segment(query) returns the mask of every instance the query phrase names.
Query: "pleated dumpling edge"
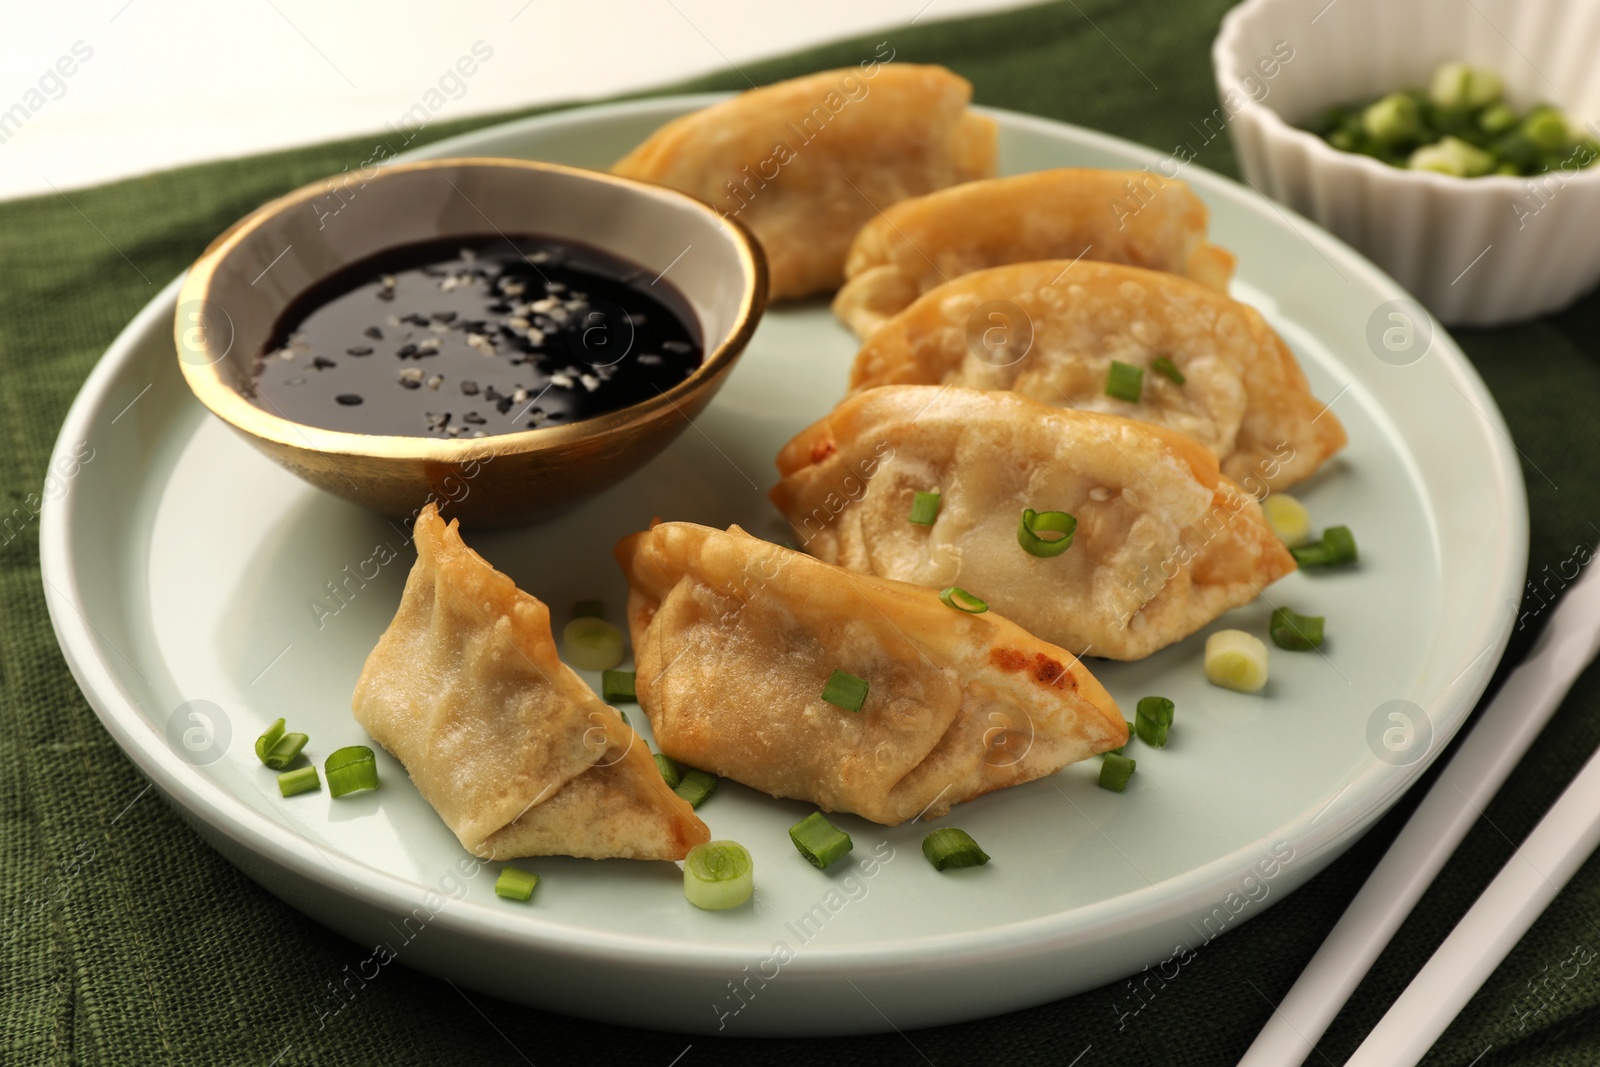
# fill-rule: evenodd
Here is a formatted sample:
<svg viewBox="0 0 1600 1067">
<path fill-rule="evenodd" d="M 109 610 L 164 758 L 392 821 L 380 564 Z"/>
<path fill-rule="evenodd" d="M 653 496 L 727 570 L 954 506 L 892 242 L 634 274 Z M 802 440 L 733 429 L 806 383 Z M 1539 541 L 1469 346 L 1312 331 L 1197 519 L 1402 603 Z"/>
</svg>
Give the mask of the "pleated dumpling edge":
<svg viewBox="0 0 1600 1067">
<path fill-rule="evenodd" d="M 1294 559 L 1272 531 L 1255 498 L 1220 473 L 1215 457 L 1198 443 L 1172 430 L 1127 418 L 1049 406 L 1014 393 L 943 386 L 884 386 L 853 395 L 786 445 L 779 455 L 780 481 L 769 494 L 807 552 L 850 569 L 938 589 L 954 585 L 968 590 L 1029 631 L 1078 655 L 1138 660 L 1196 631 L 1224 612 L 1254 600 L 1265 586 L 1295 569 Z M 1057 553 L 1030 554 L 1019 540 L 1019 523 L 1027 510 L 1070 513 L 1077 524 L 1070 547 Z M 908 521 L 917 493 L 939 493 L 938 512 L 929 525 Z"/>
<path fill-rule="evenodd" d="M 1041 777 L 1125 742 L 1127 725 L 1111 696 L 1070 652 L 1042 641 L 996 613 L 966 614 L 941 602 L 938 592 L 847 571 L 732 528 L 726 531 L 671 521 L 622 540 L 616 554 L 630 582 L 629 622 L 636 654 L 638 699 L 667 755 L 778 797 L 807 800 L 828 811 L 848 811 L 887 825 L 943 814 L 955 803 Z M 865 694 L 854 711 L 823 697 L 838 675 L 846 692 Z"/>
<path fill-rule="evenodd" d="M 681 859 L 694 844 L 709 840 L 709 829 L 663 780 L 643 740 L 558 657 L 546 607 L 462 543 L 455 521 L 447 526 L 430 503 L 415 520 L 414 539 L 418 553 L 395 617 L 368 657 L 351 700 L 356 721 L 405 766 L 415 786 L 467 850 L 486 859 L 555 854 L 591 858 Z"/>
</svg>

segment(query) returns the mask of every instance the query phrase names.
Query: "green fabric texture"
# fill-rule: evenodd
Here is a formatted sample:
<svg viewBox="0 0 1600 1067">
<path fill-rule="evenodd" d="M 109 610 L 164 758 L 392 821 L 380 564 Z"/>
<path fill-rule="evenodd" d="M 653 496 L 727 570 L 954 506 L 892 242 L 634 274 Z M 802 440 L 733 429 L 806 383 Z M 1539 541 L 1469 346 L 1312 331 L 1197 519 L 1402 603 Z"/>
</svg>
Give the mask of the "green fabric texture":
<svg viewBox="0 0 1600 1067">
<path fill-rule="evenodd" d="M 120 327 L 223 228 L 268 198 L 366 159 L 372 137 L 174 171 L 0 206 L 0 404 L 6 412 L 0 507 L 17 521 L 0 532 L 0 904 L 6 965 L 0 977 L 6 1064 L 630 1063 L 692 1066 L 745 1063 L 1235 1064 L 1421 796 L 1418 788 L 1343 858 L 1303 888 L 1198 950 L 1194 961 L 1122 1026 L 1123 983 L 1009 1016 L 905 1034 L 821 1041 L 718 1040 L 597 1025 L 470 994 L 405 968 L 392 968 L 321 1031 L 315 1015 L 327 985 L 368 953 L 283 905 L 203 845 L 116 748 L 79 693 L 53 641 L 38 570 L 36 506 L 50 446 L 76 390 Z M 858 61 L 887 39 L 902 60 L 945 64 L 973 81 L 978 102 L 1075 122 L 1168 150 L 1183 141 L 1197 147 L 1196 164 L 1236 176 L 1227 138 L 1205 143 L 1195 130 L 1217 105 L 1208 55 L 1226 0 L 1070 1 L 1016 12 L 900 28 L 699 79 L 679 89 L 731 89 Z M 1565 312 L 1520 326 L 1456 334 L 1499 401 L 1523 455 L 1532 512 L 1531 572 L 1543 578 L 1600 534 L 1600 298 L 1593 293 Z M 1600 1063 L 1600 968 L 1562 964 L 1600 952 L 1600 864 L 1588 862 L 1430 1053 L 1430 1065 Z M 1308 1061 L 1342 1063 L 1600 742 L 1600 671 L 1589 671 Z M 1501 674 L 1524 654 L 1550 613 L 1531 597 Z M 426 128 L 418 143 L 496 121 L 500 116 Z"/>
</svg>

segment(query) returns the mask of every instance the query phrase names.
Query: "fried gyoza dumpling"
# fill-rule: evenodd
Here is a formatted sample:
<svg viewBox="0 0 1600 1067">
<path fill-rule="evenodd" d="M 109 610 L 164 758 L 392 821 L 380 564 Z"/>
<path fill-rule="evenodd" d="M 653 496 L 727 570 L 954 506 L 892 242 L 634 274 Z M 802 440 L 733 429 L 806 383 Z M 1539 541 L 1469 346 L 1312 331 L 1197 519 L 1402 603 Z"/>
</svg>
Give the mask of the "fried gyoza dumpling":
<svg viewBox="0 0 1600 1067">
<path fill-rule="evenodd" d="M 557 656 L 547 608 L 461 542 L 455 521 L 446 526 L 430 503 L 415 521 L 417 557 L 395 617 L 366 662 L 351 702 L 355 717 L 374 739 L 403 763 L 420 792 L 468 850 L 487 859 L 556 854 L 590 858 L 681 859 L 692 846 L 710 839 L 708 828 L 663 780 L 644 741 Z"/>
<path fill-rule="evenodd" d="M 1208 210 L 1183 181 L 1169 181 L 1146 171 L 1063 168 L 959 185 L 894 204 L 863 226 L 853 241 L 845 265 L 846 282 L 833 303 L 834 312 L 863 338 L 926 292 L 947 281 L 978 270 L 1011 263 L 1075 258 L 1132 265 L 1182 275 L 1225 294 L 1233 266 L 1233 255 L 1206 242 Z"/>
<path fill-rule="evenodd" d="M 1037 636 L 1082 654 L 1136 660 L 1183 638 L 1229 609 L 1253 600 L 1264 586 L 1295 569 L 1294 560 L 1270 528 L 1256 502 L 1223 476 L 1211 453 L 1183 435 L 1131 419 L 1050 407 L 1015 394 L 921 385 L 874 389 L 848 399 L 785 446 L 777 459 L 782 479 L 770 494 L 808 552 L 856 571 L 938 588 L 962 587 Z M 1077 525 L 1069 547 L 1054 556 L 1031 555 L 1018 540 L 1024 510 L 1070 513 Z M 916 492 L 939 492 L 939 509 L 931 526 L 908 522 Z"/>
<path fill-rule="evenodd" d="M 1128 266 L 1067 260 L 1007 265 L 965 275 L 927 293 L 875 332 L 856 355 L 850 384 L 854 392 L 888 384 L 948 384 L 988 390 L 1011 390 L 1047 404 L 1126 416 L 1172 428 L 1200 442 L 1220 460 L 1223 472 L 1259 497 L 1259 485 L 1279 490 L 1306 478 L 1347 441 L 1339 420 L 1313 394 L 1290 349 L 1253 308 L 1184 278 Z M 1142 370 L 1136 402 L 1107 394 L 1113 360 Z"/>
<path fill-rule="evenodd" d="M 886 825 L 945 814 L 954 803 L 1054 773 L 1063 766 L 1124 744 L 1127 724 L 1107 692 L 1069 652 L 1046 643 L 992 612 L 972 615 L 946 606 L 935 591 L 854 573 L 750 536 L 735 526 L 726 532 L 687 523 L 665 523 L 621 541 L 616 554 L 630 582 L 629 617 L 637 664 L 637 695 L 664 753 L 773 795 L 808 800 L 830 811 L 849 811 Z M 840 670 L 867 684 L 856 712 L 823 700 L 824 690 Z"/>
<path fill-rule="evenodd" d="M 770 297 L 781 299 L 832 289 L 841 283 L 846 252 L 857 230 L 879 210 L 899 200 L 995 173 L 996 131 L 994 121 L 968 112 L 971 84 L 943 67 L 871 62 L 860 67 L 822 72 L 749 91 L 727 101 L 669 122 L 612 168 L 617 175 L 663 184 L 694 196 L 747 224 L 761 241 L 770 269 Z"/>
</svg>

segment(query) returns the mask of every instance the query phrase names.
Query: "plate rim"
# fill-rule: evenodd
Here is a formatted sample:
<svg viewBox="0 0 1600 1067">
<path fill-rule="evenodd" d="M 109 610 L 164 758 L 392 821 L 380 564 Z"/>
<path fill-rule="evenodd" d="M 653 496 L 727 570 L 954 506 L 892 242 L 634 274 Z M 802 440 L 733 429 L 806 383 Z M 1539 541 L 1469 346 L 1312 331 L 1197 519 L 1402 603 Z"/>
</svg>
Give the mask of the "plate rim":
<svg viewBox="0 0 1600 1067">
<path fill-rule="evenodd" d="M 1366 781 L 1361 804 L 1346 805 L 1314 833 L 1306 810 L 1266 835 L 1184 872 L 1124 894 L 1039 917 L 950 933 L 824 947 L 798 956 L 786 970 L 825 976 L 917 965 L 933 952 L 957 952 L 967 960 L 1058 951 L 1150 927 L 1181 902 L 1213 902 L 1237 887 L 1240 871 L 1284 838 L 1306 845 L 1303 867 L 1367 830 L 1443 753 L 1481 696 L 1508 645 L 1514 614 L 1481 619 L 1476 633 L 1484 647 L 1435 698 L 1452 712 L 1427 756 L 1403 768 L 1368 767 L 1348 780 L 1344 791 Z M 86 614 L 68 539 L 83 493 L 71 482 L 65 495 L 44 501 L 40 519 L 40 568 L 48 610 L 58 645 L 83 695 L 124 753 L 192 820 L 198 820 L 259 858 L 329 893 L 362 905 L 376 904 L 408 911 L 421 905 L 428 888 L 312 842 L 241 802 L 184 763 L 139 717 L 138 703 L 114 670 L 111 657 L 123 655 L 105 642 Z M 721 974 L 750 961 L 751 946 L 740 942 L 700 943 L 686 953 L 681 940 L 614 933 L 531 916 L 511 927 L 486 927 L 492 909 L 463 899 L 430 920 L 462 936 L 526 950 L 695 974 Z M 1483 432 L 1495 464 L 1485 471 L 1513 507 L 1506 513 L 1509 555 L 1496 584 L 1513 600 L 1526 568 L 1529 528 L 1525 483 L 1504 419 L 1481 377 L 1449 334 L 1435 322 L 1435 343 L 1454 383 L 1489 421 Z M 485 140 L 539 130 L 578 127 L 616 115 L 659 114 L 663 120 L 734 95 L 719 92 L 641 98 L 570 108 L 478 128 L 398 155 L 396 162 L 466 153 Z M 73 400 L 51 453 L 52 464 L 88 432 L 118 374 L 153 330 L 164 334 L 187 270 L 154 295 L 103 353 Z M 1224 197 L 1253 212 L 1271 211 L 1283 216 L 1309 243 L 1378 290 L 1411 300 L 1410 294 L 1359 253 L 1309 220 L 1222 175 L 1190 162 L 1181 176 L 1207 196 Z M 979 107 L 975 110 L 1018 128 L 1087 145 L 1154 167 L 1168 157 L 1153 148 L 1071 123 L 1003 109 Z M 330 858 L 362 881 L 356 892 L 327 865 Z"/>
</svg>

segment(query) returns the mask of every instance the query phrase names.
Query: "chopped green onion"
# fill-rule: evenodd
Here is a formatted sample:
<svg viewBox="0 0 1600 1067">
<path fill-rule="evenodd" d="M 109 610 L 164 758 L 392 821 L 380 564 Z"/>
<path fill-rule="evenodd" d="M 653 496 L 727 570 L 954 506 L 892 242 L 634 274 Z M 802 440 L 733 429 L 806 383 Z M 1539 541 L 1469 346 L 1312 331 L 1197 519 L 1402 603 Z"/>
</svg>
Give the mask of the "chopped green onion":
<svg viewBox="0 0 1600 1067">
<path fill-rule="evenodd" d="M 1358 558 L 1357 546 L 1352 532 L 1345 526 L 1334 526 L 1326 529 L 1318 541 L 1290 549 L 1300 567 L 1328 566 L 1356 562 Z"/>
<path fill-rule="evenodd" d="M 1175 706 L 1170 699 L 1158 696 L 1144 697 L 1138 702 L 1136 710 L 1136 732 L 1140 740 L 1156 748 L 1164 747 L 1168 739 L 1168 732 L 1173 721 Z"/>
<path fill-rule="evenodd" d="M 1407 94 L 1396 92 L 1384 97 L 1367 107 L 1361 114 L 1361 124 L 1367 135 L 1381 144 L 1392 146 L 1416 140 L 1422 129 L 1421 115 L 1417 101 Z"/>
<path fill-rule="evenodd" d="M 590 600 L 583 600 L 575 602 L 572 611 L 572 617 L 577 618 L 591 617 L 603 619 L 605 615 L 604 602 L 598 598 Z"/>
<path fill-rule="evenodd" d="M 261 744 L 273 732 L 269 730 L 256 741 L 256 753 L 263 763 L 276 771 L 283 771 L 297 758 L 310 739 L 306 734 L 288 734 L 280 732 L 274 742 L 267 746 L 266 754 L 262 755 Z M 281 717 L 274 726 L 283 722 Z"/>
<path fill-rule="evenodd" d="M 1546 105 L 1533 109 L 1522 121 L 1521 133 L 1543 152 L 1557 152 L 1566 147 L 1570 140 L 1570 133 L 1565 115 L 1557 108 Z"/>
<path fill-rule="evenodd" d="M 1495 142 L 1493 148 L 1499 159 L 1513 164 L 1519 168 L 1519 173 L 1525 171 L 1531 173 L 1541 165 L 1540 149 L 1521 132 L 1517 131 L 1505 135 Z"/>
<path fill-rule="evenodd" d="M 601 618 L 590 616 L 581 616 L 571 620 L 563 630 L 563 656 L 573 666 L 583 670 L 600 671 L 616 667 L 624 657 L 624 638 L 619 628 Z"/>
<path fill-rule="evenodd" d="M 255 741 L 255 751 L 258 759 L 265 763 L 268 754 L 271 750 L 284 735 L 286 728 L 286 720 L 280 717 L 274 721 L 260 737 Z"/>
<path fill-rule="evenodd" d="M 1138 402 L 1141 396 L 1142 388 L 1143 369 L 1133 365 L 1113 360 L 1110 365 L 1105 391 L 1105 395 L 1131 402 Z"/>
<path fill-rule="evenodd" d="M 1437 142 L 1417 148 L 1407 159 L 1407 168 L 1415 170 L 1426 170 L 1459 177 L 1475 177 L 1492 173 L 1498 161 L 1491 154 L 1457 137 L 1447 136 Z"/>
<path fill-rule="evenodd" d="M 1056 557 L 1066 551 L 1071 545 L 1076 526 L 1076 517 L 1064 512 L 1056 511 L 1037 512 L 1032 509 L 1025 509 L 1017 533 L 1019 545 L 1030 554 L 1042 558 Z M 1038 536 L 1039 531 L 1060 533 L 1061 537 L 1048 540 Z"/>
<path fill-rule="evenodd" d="M 980 866 L 987 863 L 990 858 L 965 831 L 951 827 L 936 829 L 925 837 L 922 843 L 922 852 L 936 870 Z"/>
<path fill-rule="evenodd" d="M 1573 149 L 1587 142 L 1565 113 L 1554 104 L 1543 103 L 1521 113 L 1504 99 L 1505 85 L 1497 72 L 1451 61 L 1436 67 L 1426 90 L 1409 88 L 1370 102 L 1348 104 L 1327 109 L 1306 127 L 1339 150 L 1362 154 L 1391 165 L 1469 178 L 1491 174 L 1531 176 L 1592 165 L 1600 152 L 1574 159 Z"/>
<path fill-rule="evenodd" d="M 1107 753 L 1103 758 L 1097 784 L 1102 788 L 1119 793 L 1124 792 L 1129 781 L 1136 768 L 1136 760 L 1114 753 Z"/>
<path fill-rule="evenodd" d="M 663 753 L 654 753 L 654 761 L 662 777 L 670 787 L 676 790 L 682 779 L 682 772 L 678 764 Z"/>
<path fill-rule="evenodd" d="M 309 740 L 307 734 L 295 732 L 285 734 L 271 750 L 263 761 L 269 768 L 276 770 L 285 770 L 293 763 Z"/>
<path fill-rule="evenodd" d="M 789 835 L 797 850 L 810 864 L 819 869 L 825 869 L 852 850 L 853 844 L 848 834 L 829 823 L 820 811 L 811 814 L 789 829 Z"/>
<path fill-rule="evenodd" d="M 270 769 L 281 771 L 287 769 L 296 759 L 308 740 L 306 733 L 285 733 L 285 720 L 279 717 L 256 741 L 255 750 L 259 760 Z"/>
<path fill-rule="evenodd" d="M 539 874 L 525 871 L 515 867 L 507 866 L 500 871 L 494 886 L 495 894 L 501 897 L 521 901 L 529 901 L 539 881 Z"/>
<path fill-rule="evenodd" d="M 1323 534 L 1323 542 L 1332 554 L 1334 563 L 1357 562 L 1358 556 L 1356 544 L 1353 534 L 1347 526 L 1340 525 L 1327 528 Z"/>
<path fill-rule="evenodd" d="M 1278 537 L 1288 546 L 1302 546 L 1310 540 L 1311 530 L 1309 513 L 1303 504 L 1291 496 L 1280 493 L 1274 493 L 1263 500 L 1261 505 L 1264 515 Z"/>
<path fill-rule="evenodd" d="M 919 491 L 915 493 L 909 516 L 909 522 L 920 525 L 933 525 L 940 509 L 941 503 L 941 495 L 938 491 L 928 492 Z"/>
<path fill-rule="evenodd" d="M 1285 607 L 1274 610 L 1270 622 L 1270 634 L 1274 643 L 1280 648 L 1293 651 L 1305 651 L 1317 649 L 1323 641 L 1325 617 L 1299 615 Z"/>
<path fill-rule="evenodd" d="M 618 713 L 624 723 L 631 728 L 631 721 L 625 711 L 620 711 L 619 709 Z"/>
<path fill-rule="evenodd" d="M 681 772 L 680 782 L 674 787 L 675 793 L 696 809 L 716 791 L 719 781 L 717 777 L 707 772 L 695 769 L 686 769 Z"/>
<path fill-rule="evenodd" d="M 1124 744 L 1115 749 L 1109 750 L 1110 754 L 1122 755 L 1127 745 L 1136 735 L 1136 724 L 1132 721 L 1125 720 L 1127 728 L 1129 740 L 1124 742 Z"/>
<path fill-rule="evenodd" d="M 374 753 L 368 746 L 356 745 L 335 750 L 324 762 L 330 795 L 336 799 L 354 791 L 378 788 L 378 780 Z"/>
<path fill-rule="evenodd" d="M 1152 368 L 1179 386 L 1186 384 L 1186 378 L 1179 369 L 1172 359 L 1166 356 L 1159 356 L 1152 362 Z"/>
<path fill-rule="evenodd" d="M 840 670 L 834 670 L 824 688 L 821 698 L 825 701 L 850 712 L 859 712 L 864 703 L 869 691 L 869 683 L 865 680 Z"/>
<path fill-rule="evenodd" d="M 628 702 L 636 702 L 636 672 L 606 669 L 602 673 L 602 697 L 607 703 Z"/>
<path fill-rule="evenodd" d="M 1430 84 L 1428 97 L 1436 106 L 1449 109 L 1476 108 L 1495 103 L 1503 94 L 1503 82 L 1495 72 L 1458 62 L 1443 63 L 1435 70 Z"/>
<path fill-rule="evenodd" d="M 320 781 L 314 764 L 278 775 L 277 781 L 282 797 L 289 797 L 301 793 L 320 789 Z"/>
<path fill-rule="evenodd" d="M 690 903 L 704 910 L 723 910 L 738 906 L 749 900 L 753 893 L 753 862 L 747 850 L 736 842 L 723 840 L 704 843 L 691 849 L 684 862 L 684 893 Z"/>
<path fill-rule="evenodd" d="M 1497 136 L 1507 133 L 1519 124 L 1519 117 L 1514 109 L 1502 103 L 1490 106 L 1478 115 L 1478 126 L 1486 134 Z"/>
<path fill-rule="evenodd" d="M 1241 630 L 1223 630 L 1212 634 L 1206 641 L 1204 656 L 1204 670 L 1209 681 L 1218 686 L 1244 692 L 1255 692 L 1265 687 L 1268 677 L 1267 647 L 1257 638 Z"/>
<path fill-rule="evenodd" d="M 968 613 L 976 614 L 985 613 L 989 608 L 985 601 L 958 587 L 951 586 L 943 590 L 940 595 L 941 602 L 952 608 Z"/>
</svg>

